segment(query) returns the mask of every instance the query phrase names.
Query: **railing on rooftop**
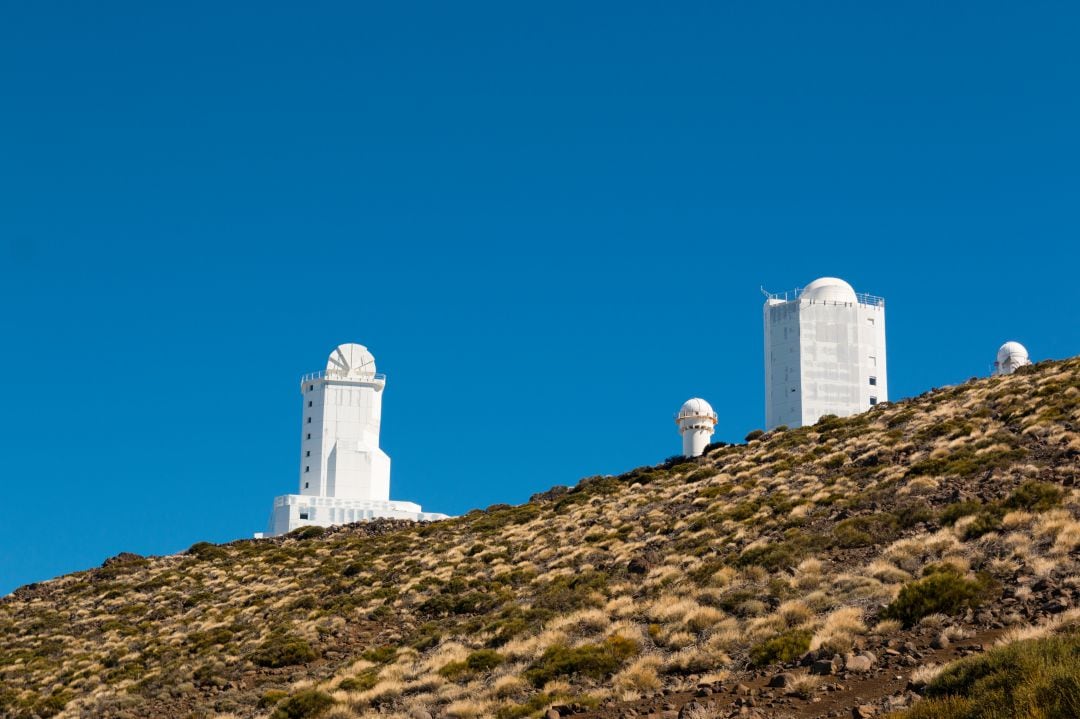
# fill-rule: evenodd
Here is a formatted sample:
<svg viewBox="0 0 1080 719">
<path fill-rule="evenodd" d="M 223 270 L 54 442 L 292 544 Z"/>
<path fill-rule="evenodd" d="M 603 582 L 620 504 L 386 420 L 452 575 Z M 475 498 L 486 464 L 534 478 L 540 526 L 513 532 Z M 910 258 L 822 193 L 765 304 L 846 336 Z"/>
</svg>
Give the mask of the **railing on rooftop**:
<svg viewBox="0 0 1080 719">
<path fill-rule="evenodd" d="M 301 383 L 316 380 L 328 379 L 333 380 L 347 380 L 377 384 L 385 384 L 386 380 L 386 375 L 382 373 L 377 373 L 362 377 L 350 377 L 345 373 L 335 370 L 322 370 L 303 375 L 301 379 Z"/>
<path fill-rule="evenodd" d="M 761 288 L 762 293 L 770 300 L 775 300 L 781 302 L 787 302 L 794 301 L 800 298 L 804 288 L 797 288 L 785 292 L 775 293 L 771 293 Z M 885 303 L 884 298 L 866 293 L 856 293 L 856 298 L 859 304 L 874 306 L 883 307 Z M 831 304 L 849 304 L 841 302 L 818 300 L 812 300 L 816 302 Z"/>
</svg>

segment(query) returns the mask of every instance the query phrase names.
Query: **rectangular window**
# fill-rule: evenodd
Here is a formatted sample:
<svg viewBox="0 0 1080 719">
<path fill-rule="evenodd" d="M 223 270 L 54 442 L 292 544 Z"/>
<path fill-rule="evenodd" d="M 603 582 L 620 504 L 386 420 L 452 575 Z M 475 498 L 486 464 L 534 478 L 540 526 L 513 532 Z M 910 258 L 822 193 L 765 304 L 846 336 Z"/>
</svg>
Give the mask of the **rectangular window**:
<svg viewBox="0 0 1080 719">
<path fill-rule="evenodd" d="M 309 488 L 309 482 L 305 482 L 304 485 L 304 487 L 305 489 Z"/>
<path fill-rule="evenodd" d="M 309 391 L 313 391 L 313 385 L 309 385 Z"/>
<path fill-rule="evenodd" d="M 308 402 L 308 407 L 312 407 L 313 406 L 313 402 L 311 401 Z"/>
<path fill-rule="evenodd" d="M 869 378 L 869 385 L 873 386 L 877 386 L 877 382 L 876 377 L 872 376 L 870 377 Z"/>
<path fill-rule="evenodd" d="M 309 513 L 305 511 L 301 511 L 299 515 L 300 520 L 305 520 L 309 519 Z"/>
<path fill-rule="evenodd" d="M 308 440 L 312 439 L 311 438 L 311 434 L 309 433 L 307 433 L 306 438 Z"/>
<path fill-rule="evenodd" d="M 878 401 L 876 397 L 870 397 L 870 405 L 872 406 L 876 405 Z"/>
<path fill-rule="evenodd" d="M 869 363 L 871 367 L 876 367 L 876 356 L 869 356 L 868 359 L 869 359 Z"/>
<path fill-rule="evenodd" d="M 307 449 L 305 457 L 310 457 L 312 451 L 308 450 Z"/>
<path fill-rule="evenodd" d="M 867 324 L 870 326 L 874 326 L 875 322 L 873 317 L 868 317 L 867 320 Z"/>
<path fill-rule="evenodd" d="M 312 422 L 312 418 L 309 416 L 307 419 L 307 423 L 310 424 Z"/>
<path fill-rule="evenodd" d="M 305 466 L 305 470 L 304 468 L 305 473 L 309 472 L 310 471 L 310 467 L 309 466 Z"/>
</svg>

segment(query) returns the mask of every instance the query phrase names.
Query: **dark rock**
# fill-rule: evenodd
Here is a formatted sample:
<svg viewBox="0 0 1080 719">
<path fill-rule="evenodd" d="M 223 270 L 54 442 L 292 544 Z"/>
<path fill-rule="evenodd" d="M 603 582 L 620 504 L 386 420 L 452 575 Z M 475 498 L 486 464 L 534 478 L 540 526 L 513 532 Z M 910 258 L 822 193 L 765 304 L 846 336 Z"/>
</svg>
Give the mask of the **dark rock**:
<svg viewBox="0 0 1080 719">
<path fill-rule="evenodd" d="M 825 676 L 834 674 L 834 666 L 832 660 L 819 659 L 812 664 L 810 670 L 810 674 Z"/>
<path fill-rule="evenodd" d="M 769 681 L 768 686 L 775 688 L 784 688 L 789 686 L 794 682 L 795 678 L 793 674 L 787 672 L 783 672 L 776 675 Z"/>
<path fill-rule="evenodd" d="M 699 702 L 691 701 L 682 706 L 678 713 L 678 719 L 687 719 L 687 717 L 704 712 L 704 707 Z"/>
</svg>

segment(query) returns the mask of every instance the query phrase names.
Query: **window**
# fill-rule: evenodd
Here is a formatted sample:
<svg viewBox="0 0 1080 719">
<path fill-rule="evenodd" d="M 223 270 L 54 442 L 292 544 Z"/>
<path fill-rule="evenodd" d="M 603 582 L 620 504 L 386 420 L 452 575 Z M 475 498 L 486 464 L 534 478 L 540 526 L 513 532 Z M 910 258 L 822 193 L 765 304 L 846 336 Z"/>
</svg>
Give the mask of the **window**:
<svg viewBox="0 0 1080 719">
<path fill-rule="evenodd" d="M 307 511 L 301 511 L 299 515 L 300 520 L 305 520 L 309 519 L 309 515 Z"/>
<path fill-rule="evenodd" d="M 870 326 L 874 326 L 875 322 L 873 317 L 868 317 L 867 320 L 867 324 Z"/>
<path fill-rule="evenodd" d="M 305 489 L 309 488 L 309 482 L 305 482 L 304 485 L 304 487 Z"/>
<path fill-rule="evenodd" d="M 309 391 L 312 391 L 313 389 L 313 384 L 309 385 Z"/>
<path fill-rule="evenodd" d="M 306 474 L 307 473 L 310 471 L 310 467 L 306 465 L 304 470 Z"/>
<path fill-rule="evenodd" d="M 308 405 L 309 408 L 313 406 L 313 402 L 309 400 Z"/>
<path fill-rule="evenodd" d="M 870 378 L 869 376 L 869 385 L 873 386 L 877 386 L 877 381 L 875 376 L 871 376 Z"/>
<path fill-rule="evenodd" d="M 307 419 L 307 423 L 310 424 L 312 422 L 312 418 L 309 416 Z"/>
<path fill-rule="evenodd" d="M 869 356 L 868 359 L 869 359 L 869 363 L 871 367 L 876 367 L 876 356 Z"/>
<path fill-rule="evenodd" d="M 311 451 L 309 450 L 307 450 L 305 455 L 306 457 L 310 457 L 311 453 Z"/>
<path fill-rule="evenodd" d="M 309 433 L 307 433 L 306 438 L 308 440 L 312 439 L 311 438 L 311 434 Z"/>
<path fill-rule="evenodd" d="M 870 396 L 870 405 L 873 406 L 877 404 L 878 402 L 877 398 L 872 396 L 871 398 Z"/>
</svg>

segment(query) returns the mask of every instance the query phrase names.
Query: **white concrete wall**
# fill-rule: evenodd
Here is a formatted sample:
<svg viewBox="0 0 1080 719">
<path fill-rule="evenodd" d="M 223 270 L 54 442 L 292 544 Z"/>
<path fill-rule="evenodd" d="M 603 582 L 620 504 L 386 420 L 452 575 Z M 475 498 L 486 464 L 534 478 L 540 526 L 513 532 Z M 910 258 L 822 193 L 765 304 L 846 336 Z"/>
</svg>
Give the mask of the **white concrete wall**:
<svg viewBox="0 0 1080 719">
<path fill-rule="evenodd" d="M 425 512 L 416 503 L 400 501 L 376 501 L 354 500 L 330 497 L 316 497 L 305 495 L 285 495 L 275 498 L 267 536 L 277 536 L 303 526 L 328 526 L 381 518 L 394 518 L 418 521 L 431 521 L 448 518 L 444 514 Z"/>
<path fill-rule="evenodd" d="M 766 427 L 770 429 L 780 425 L 794 427 L 802 425 L 802 376 L 800 360 L 800 318 L 798 302 L 783 302 L 769 299 L 764 308 L 765 368 L 766 394 Z"/>
<path fill-rule="evenodd" d="M 299 493 L 303 495 L 340 497 L 387 502 L 389 494 L 390 458 L 378 447 L 381 416 L 382 382 L 318 378 L 305 381 L 301 387 L 303 401 Z"/>
<path fill-rule="evenodd" d="M 875 403 L 887 401 L 887 371 L 885 347 L 885 306 L 798 299 L 787 303 L 769 299 L 765 306 L 766 368 L 766 426 L 770 429 L 783 424 L 792 427 L 814 424 L 823 414 L 849 416 L 868 409 Z"/>
<path fill-rule="evenodd" d="M 696 457 L 701 455 L 711 440 L 713 428 L 704 426 L 698 426 L 681 430 L 682 434 L 683 455 L 687 457 Z"/>
</svg>

